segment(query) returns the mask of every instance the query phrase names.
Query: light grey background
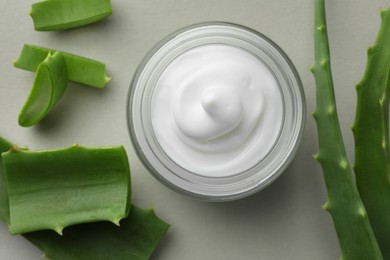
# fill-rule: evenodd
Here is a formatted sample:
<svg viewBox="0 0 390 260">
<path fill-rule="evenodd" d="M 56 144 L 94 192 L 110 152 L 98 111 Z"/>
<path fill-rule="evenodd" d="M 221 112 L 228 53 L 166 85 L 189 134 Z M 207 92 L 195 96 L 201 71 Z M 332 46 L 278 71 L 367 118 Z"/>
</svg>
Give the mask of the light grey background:
<svg viewBox="0 0 390 260">
<path fill-rule="evenodd" d="M 307 69 L 313 62 L 313 0 L 278 1 L 254 0 L 142 0 L 112 0 L 114 14 L 103 22 L 79 29 L 62 32 L 34 32 L 32 19 L 28 15 L 32 1 L 22 0 L 0 0 L 0 135 L 22 145 L 27 145 L 32 149 L 43 149 L 67 146 L 76 143 L 93 146 L 123 144 L 128 152 L 132 173 L 133 202 L 143 207 L 154 206 L 159 216 L 173 225 L 153 256 L 153 259 L 209 259 L 218 260 L 241 259 L 339 259 L 338 243 L 330 217 L 320 206 L 325 201 L 326 195 L 321 169 L 311 156 L 317 151 L 316 129 L 313 119 L 307 114 L 307 124 L 302 144 L 294 161 L 282 176 L 273 184 L 264 190 L 248 198 L 233 202 L 216 204 L 195 201 L 171 191 L 162 185 L 149 174 L 136 156 L 129 137 L 125 117 L 126 96 L 130 82 L 138 64 L 150 48 L 165 36 L 182 27 L 203 21 L 224 21 L 238 23 L 259 31 L 271 38 L 289 55 L 299 71 L 306 93 L 308 112 L 314 110 L 314 79 Z M 17 117 L 32 85 L 34 74 L 13 68 L 11 61 L 17 58 L 24 43 L 30 43 L 82 55 L 105 62 L 113 79 L 103 91 L 78 85 L 71 84 L 59 105 L 37 126 L 27 129 L 18 126 Z M 355 93 L 354 86 L 361 78 L 366 63 L 366 48 L 374 41 L 380 21 L 379 10 L 390 5 L 390 1 L 374 0 L 327 0 L 327 7 L 334 76 L 340 121 L 351 162 L 353 151 L 353 139 L 349 127 L 353 121 L 355 104 Z M 10 236 L 5 225 L 0 223 L 0 259 L 34 260 L 40 258 L 41 252 L 20 236 Z"/>
</svg>

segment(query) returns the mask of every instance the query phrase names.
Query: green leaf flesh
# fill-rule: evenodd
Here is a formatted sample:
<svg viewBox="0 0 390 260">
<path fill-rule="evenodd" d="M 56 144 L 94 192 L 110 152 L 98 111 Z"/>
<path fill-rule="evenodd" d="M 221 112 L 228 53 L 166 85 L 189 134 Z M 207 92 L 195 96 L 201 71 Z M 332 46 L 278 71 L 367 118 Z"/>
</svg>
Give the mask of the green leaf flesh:
<svg viewBox="0 0 390 260">
<path fill-rule="evenodd" d="M 368 49 L 366 69 L 362 81 L 356 86 L 357 94 L 357 103 L 355 121 L 352 127 L 355 140 L 355 164 L 356 182 L 360 195 L 367 210 L 368 216 L 382 252 L 385 259 L 390 259 L 390 186 L 390 170 L 389 147 L 389 115 L 388 111 L 389 107 L 390 83 L 390 8 L 381 12 L 382 22 L 374 46 Z"/>
<path fill-rule="evenodd" d="M 14 148 L 7 152 L 2 153 L 2 157 L 8 191 L 10 219 L 9 224 L 11 234 L 18 234 L 38 230 L 51 229 L 59 233 L 67 226 L 81 223 L 103 221 L 110 221 L 116 224 L 128 215 L 130 204 L 130 171 L 127 156 L 123 147 L 88 148 L 75 145 L 64 149 L 41 151 L 28 151 Z"/>
<path fill-rule="evenodd" d="M 3 169 L 3 163 L 1 158 L 1 154 L 11 149 L 12 145 L 10 142 L 5 139 L 1 137 L 0 138 L 0 220 L 4 222 L 8 225 L 9 225 L 9 204 L 8 191 L 6 183 L 6 181 Z"/>
<path fill-rule="evenodd" d="M 30 14 L 33 20 L 35 30 L 42 31 L 65 30 L 80 27 L 97 22 L 107 17 L 112 14 L 112 9 L 110 0 L 52 0 L 48 1 L 44 1 L 33 4 Z"/>
<path fill-rule="evenodd" d="M 323 208 L 331 214 L 339 241 L 341 252 L 341 259 L 347 260 L 372 259 L 370 260 L 382 259 L 382 256 L 364 207 L 355 184 L 352 177 L 352 172 L 348 162 L 338 120 L 331 67 L 328 37 L 327 32 L 324 0 L 315 0 L 315 26 L 314 30 L 315 54 L 315 63 L 311 70 L 314 75 L 316 83 L 316 108 L 313 114 L 315 121 L 316 119 L 319 144 L 319 151 L 314 157 L 319 162 L 322 167 L 328 195 L 328 199 Z"/>
<path fill-rule="evenodd" d="M 52 56 L 49 52 L 44 61 L 38 66 L 33 85 L 30 94 L 19 115 L 19 125 L 25 127 L 29 127 L 37 123 L 44 118 L 57 103 L 63 95 L 68 85 L 67 68 L 63 55 L 56 51 Z"/>
<path fill-rule="evenodd" d="M 60 260 L 88 260 L 92 259 L 97 260 L 105 260 L 109 259 L 118 260 L 136 259 L 134 260 L 148 259 L 151 255 L 169 228 L 169 224 L 157 217 L 152 209 L 142 209 L 132 204 L 127 218 L 120 221 L 120 227 L 116 226 L 108 222 L 101 222 L 89 223 L 71 226 L 64 229 L 62 237 L 54 232 L 47 230 L 30 232 L 22 235 L 28 240 L 43 251 L 46 258 Z M 8 194 L 5 184 L 6 182 L 2 165 L 2 158 L 0 155 L 0 219 L 9 225 Z M 9 151 L 13 146 L 10 142 L 0 137 L 0 154 Z"/>
<path fill-rule="evenodd" d="M 61 52 L 64 57 L 66 65 L 67 65 L 68 77 L 69 80 L 78 83 L 97 88 L 102 88 L 111 80 L 106 74 L 106 68 L 105 64 L 101 62 L 65 52 Z M 36 71 L 40 63 L 42 63 L 50 52 L 56 52 L 56 50 L 49 49 L 42 47 L 26 44 L 25 44 L 17 60 L 14 62 L 14 66 L 18 68 L 34 72 Z"/>
<path fill-rule="evenodd" d="M 120 227 L 104 222 L 84 224 L 70 227 L 64 230 L 63 236 L 59 236 L 53 232 L 47 231 L 41 231 L 24 234 L 25 237 L 44 252 L 46 258 L 60 260 L 71 260 L 75 259 L 82 260 L 105 260 L 109 259 L 116 260 L 124 260 L 133 259 L 135 260 L 148 259 L 163 237 L 169 228 L 169 225 L 157 217 L 152 209 L 142 209 L 132 205 L 128 217 L 120 222 Z"/>
</svg>

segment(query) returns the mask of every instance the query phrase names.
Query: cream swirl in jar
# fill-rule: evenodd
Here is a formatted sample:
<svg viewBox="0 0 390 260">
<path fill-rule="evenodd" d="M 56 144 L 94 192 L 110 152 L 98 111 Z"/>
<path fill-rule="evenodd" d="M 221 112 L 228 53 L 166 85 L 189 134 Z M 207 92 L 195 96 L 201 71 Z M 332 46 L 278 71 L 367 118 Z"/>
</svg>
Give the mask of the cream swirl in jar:
<svg viewBox="0 0 390 260">
<path fill-rule="evenodd" d="M 213 201 L 225 201 L 245 197 L 267 186 L 282 173 L 295 154 L 303 131 L 305 112 L 304 94 L 297 72 L 289 59 L 277 45 L 260 33 L 239 25 L 215 22 L 196 25 L 177 31 L 163 40 L 149 52 L 140 65 L 134 77 L 128 97 L 127 116 L 130 133 L 137 154 L 149 171 L 161 182 L 174 190 L 198 199 Z"/>
<path fill-rule="evenodd" d="M 274 144 L 280 132 L 283 116 L 283 103 L 278 84 L 267 66 L 251 53 L 236 47 L 220 44 L 210 44 L 196 47 L 182 54 L 169 64 L 159 78 L 154 89 L 151 108 L 152 124 L 157 140 L 168 156 L 184 168 L 197 174 L 217 177 L 236 174 L 252 167 L 260 160 L 265 157 Z"/>
</svg>

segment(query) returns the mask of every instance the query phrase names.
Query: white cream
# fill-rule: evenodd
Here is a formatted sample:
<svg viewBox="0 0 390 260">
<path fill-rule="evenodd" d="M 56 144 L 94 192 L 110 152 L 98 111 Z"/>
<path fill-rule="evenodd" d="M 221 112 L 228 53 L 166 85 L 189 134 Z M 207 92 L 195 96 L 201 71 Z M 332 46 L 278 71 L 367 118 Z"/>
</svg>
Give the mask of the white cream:
<svg viewBox="0 0 390 260">
<path fill-rule="evenodd" d="M 226 177 L 245 171 L 260 162 L 272 149 L 279 136 L 282 127 L 284 115 L 283 99 L 277 82 L 267 66 L 255 55 L 245 50 L 225 44 L 208 44 L 199 46 L 189 50 L 175 58 L 165 69 L 159 78 L 154 88 L 151 107 L 151 120 L 156 139 L 167 155 L 176 163 L 187 170 L 203 176 L 216 177 Z"/>
</svg>

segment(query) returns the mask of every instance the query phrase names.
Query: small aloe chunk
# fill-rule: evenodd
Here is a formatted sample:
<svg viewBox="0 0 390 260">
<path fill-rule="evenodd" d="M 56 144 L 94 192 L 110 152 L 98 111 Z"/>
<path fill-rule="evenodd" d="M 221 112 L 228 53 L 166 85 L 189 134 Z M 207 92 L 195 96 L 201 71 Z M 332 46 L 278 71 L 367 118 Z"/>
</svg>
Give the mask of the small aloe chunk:
<svg viewBox="0 0 390 260">
<path fill-rule="evenodd" d="M 110 0 L 53 0 L 47 1 L 38 2 L 32 5 L 31 13 L 30 13 L 34 23 L 35 30 L 40 31 L 64 30 L 84 26 L 101 20 L 112 14 L 112 9 Z"/>
<path fill-rule="evenodd" d="M 33 85 L 30 94 L 19 115 L 19 125 L 26 127 L 32 126 L 37 123 L 46 116 L 57 103 L 63 95 L 67 87 L 68 81 L 67 67 L 63 55 L 56 51 L 52 56 L 50 52 L 44 61 L 38 66 Z"/>
<path fill-rule="evenodd" d="M 115 226 L 110 223 L 93 223 L 74 226 L 67 228 L 62 237 L 52 232 L 48 231 L 42 231 L 23 234 L 27 239 L 43 251 L 46 258 L 60 260 L 86 259 L 103 260 L 109 259 L 122 260 L 135 259 L 137 260 L 148 259 L 168 229 L 169 225 L 157 217 L 152 209 L 142 209 L 132 205 L 128 217 L 120 222 L 120 227 Z"/>
<path fill-rule="evenodd" d="M 61 52 L 63 55 L 67 66 L 68 76 L 69 80 L 89 86 L 98 88 L 102 88 L 111 80 L 106 74 L 106 68 L 105 64 L 98 61 L 75 55 L 63 52 Z M 44 61 L 47 56 L 50 52 L 55 52 L 56 50 L 49 49 L 42 47 L 26 44 L 25 44 L 23 48 L 21 53 L 18 58 L 14 63 L 14 66 L 18 68 L 34 72 L 36 71 L 40 63 Z"/>
<path fill-rule="evenodd" d="M 127 156 L 123 147 L 89 148 L 76 145 L 58 150 L 36 151 L 21 150 L 14 146 L 10 151 L 2 153 L 2 157 L 8 191 L 10 220 L 9 225 L 11 234 L 16 234 L 46 229 L 51 229 L 61 234 L 64 227 L 81 223 L 101 221 L 110 221 L 118 225 L 120 220 L 128 215 L 130 203 L 130 174 Z"/>
</svg>

